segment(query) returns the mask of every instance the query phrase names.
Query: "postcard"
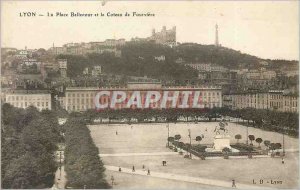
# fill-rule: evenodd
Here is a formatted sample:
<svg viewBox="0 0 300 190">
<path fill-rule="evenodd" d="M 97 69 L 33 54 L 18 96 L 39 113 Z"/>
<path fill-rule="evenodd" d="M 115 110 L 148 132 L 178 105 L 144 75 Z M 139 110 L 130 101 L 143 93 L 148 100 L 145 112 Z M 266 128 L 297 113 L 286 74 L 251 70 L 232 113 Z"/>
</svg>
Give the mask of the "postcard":
<svg viewBox="0 0 300 190">
<path fill-rule="evenodd" d="M 299 189 L 299 1 L 119 1 L 115 0 L 81 1 L 17 1 L 2 0 L 1 8 L 1 188 L 6 189 L 217 189 Z"/>
</svg>

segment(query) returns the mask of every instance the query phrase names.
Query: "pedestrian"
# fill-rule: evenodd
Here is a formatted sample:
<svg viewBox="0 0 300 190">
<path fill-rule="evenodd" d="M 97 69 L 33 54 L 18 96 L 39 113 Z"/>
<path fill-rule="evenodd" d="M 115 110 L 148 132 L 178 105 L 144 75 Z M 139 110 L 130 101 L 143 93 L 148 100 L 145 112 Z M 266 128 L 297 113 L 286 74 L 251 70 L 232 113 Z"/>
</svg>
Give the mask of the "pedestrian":
<svg viewBox="0 0 300 190">
<path fill-rule="evenodd" d="M 150 169 L 148 169 L 147 175 L 150 175 Z"/>
<path fill-rule="evenodd" d="M 284 158 L 282 158 L 282 164 L 284 164 Z"/>
<path fill-rule="evenodd" d="M 207 133 L 207 128 L 205 130 Z"/>
<path fill-rule="evenodd" d="M 121 167 L 119 167 L 119 172 L 121 172 Z"/>
<path fill-rule="evenodd" d="M 132 170 L 132 172 L 135 172 L 135 167 L 133 165 Z"/>
<path fill-rule="evenodd" d="M 116 130 L 116 135 L 118 135 L 118 132 Z"/>
<path fill-rule="evenodd" d="M 145 170 L 145 165 L 142 165 L 142 169 Z"/>
<path fill-rule="evenodd" d="M 235 180 L 232 180 L 232 187 L 236 188 Z"/>
</svg>

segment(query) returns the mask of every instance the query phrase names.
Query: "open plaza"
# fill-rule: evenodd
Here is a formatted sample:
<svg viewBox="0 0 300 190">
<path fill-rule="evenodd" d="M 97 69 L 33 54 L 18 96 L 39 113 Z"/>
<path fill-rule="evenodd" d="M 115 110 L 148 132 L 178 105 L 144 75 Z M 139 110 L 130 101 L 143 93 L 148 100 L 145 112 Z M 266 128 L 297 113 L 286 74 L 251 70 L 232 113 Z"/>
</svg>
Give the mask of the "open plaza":
<svg viewBox="0 0 300 190">
<path fill-rule="evenodd" d="M 105 163 L 107 179 L 110 183 L 113 181 L 113 188 L 196 188 L 212 186 L 215 188 L 232 188 L 232 181 L 233 179 L 237 188 L 272 188 L 276 189 L 287 188 L 294 188 L 298 187 L 298 162 L 299 158 L 298 145 L 298 139 L 287 136 L 284 137 L 284 145 L 286 153 L 283 165 L 281 157 L 270 158 L 272 156 L 267 155 L 250 159 L 246 157 L 230 157 L 226 159 L 219 157 L 203 160 L 193 155 L 192 159 L 184 158 L 185 152 L 181 155 L 166 147 L 168 135 L 168 130 L 167 123 L 150 123 L 148 124 L 110 124 L 90 125 L 91 136 L 99 150 L 101 159 Z M 200 122 L 198 123 L 169 123 L 169 136 L 181 135 L 180 141 L 186 143 L 190 143 L 189 133 L 190 128 L 192 144 L 212 145 L 216 134 L 214 131 L 219 122 Z M 254 128 L 248 126 L 248 135 L 253 135 L 257 138 L 283 144 L 283 135 L 281 134 Z M 226 127 L 231 138 L 230 143 L 231 145 L 236 143 L 235 135 L 239 134 L 243 137 L 238 141 L 241 143 L 246 143 L 247 127 L 234 123 L 229 123 Z M 196 136 L 204 136 L 200 142 L 195 141 Z M 162 166 L 162 161 L 167 161 L 166 166 Z M 267 149 L 262 142 L 261 149 Z M 259 146 L 254 140 L 254 147 Z"/>
</svg>

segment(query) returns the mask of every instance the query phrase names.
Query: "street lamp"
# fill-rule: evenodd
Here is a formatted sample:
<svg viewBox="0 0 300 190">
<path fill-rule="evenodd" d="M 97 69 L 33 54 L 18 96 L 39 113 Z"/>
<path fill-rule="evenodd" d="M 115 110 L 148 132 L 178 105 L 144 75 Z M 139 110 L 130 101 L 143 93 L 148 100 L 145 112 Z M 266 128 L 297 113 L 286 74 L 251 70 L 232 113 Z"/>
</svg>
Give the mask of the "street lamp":
<svg viewBox="0 0 300 190">
<path fill-rule="evenodd" d="M 188 135 L 190 139 L 190 149 L 189 147 L 190 151 L 190 158 L 192 158 L 191 151 L 191 146 L 192 148 L 191 143 L 191 131 L 192 130 L 188 129 L 189 135 Z"/>
<path fill-rule="evenodd" d="M 112 188 L 114 184 L 114 178 L 112 174 L 111 178 Z"/>
<path fill-rule="evenodd" d="M 62 168 L 61 158 L 62 154 L 60 150 L 60 168 L 59 166 L 60 172 L 60 178 L 61 176 L 61 166 Z"/>
<path fill-rule="evenodd" d="M 168 122 L 166 127 L 168 128 L 168 140 L 167 138 L 168 144 L 168 148 L 169 146 L 169 124 Z"/>
<path fill-rule="evenodd" d="M 285 156 L 285 143 L 284 145 L 285 141 L 285 127 L 283 127 L 283 134 L 282 132 L 283 136 L 283 146 L 282 144 L 283 152 L 283 156 Z"/>
</svg>

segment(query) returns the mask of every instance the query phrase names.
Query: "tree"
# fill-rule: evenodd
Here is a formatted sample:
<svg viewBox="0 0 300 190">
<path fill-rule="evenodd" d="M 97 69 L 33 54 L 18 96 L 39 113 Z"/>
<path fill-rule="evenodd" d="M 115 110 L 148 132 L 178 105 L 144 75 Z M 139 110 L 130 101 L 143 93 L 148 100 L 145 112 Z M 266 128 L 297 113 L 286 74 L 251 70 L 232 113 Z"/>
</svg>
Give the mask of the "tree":
<svg viewBox="0 0 300 190">
<path fill-rule="evenodd" d="M 168 137 L 168 141 L 170 142 L 174 142 L 174 137 Z"/>
<path fill-rule="evenodd" d="M 264 143 L 264 144 L 268 149 L 269 147 L 271 142 L 269 140 L 265 140 Z"/>
<path fill-rule="evenodd" d="M 65 124 L 66 131 L 65 134 L 65 140 L 66 144 L 65 153 L 65 170 L 67 174 L 68 178 L 68 184 L 66 185 L 76 188 L 83 188 L 86 184 L 86 188 L 95 189 L 99 189 L 108 188 L 108 184 L 105 179 L 105 175 L 104 173 L 105 169 L 103 163 L 100 158 L 98 149 L 95 145 L 90 135 L 90 133 L 84 121 L 80 118 L 74 117 L 76 118 L 70 118 Z"/>
<path fill-rule="evenodd" d="M 276 148 L 276 144 L 274 143 L 270 143 L 269 149 L 272 150 L 272 154 Z"/>
<path fill-rule="evenodd" d="M 251 142 L 250 145 L 253 145 L 252 140 L 253 142 L 255 140 L 255 136 L 253 135 L 249 135 L 248 137 Z"/>
<path fill-rule="evenodd" d="M 181 135 L 179 134 L 178 134 L 174 136 L 174 140 L 175 140 L 173 144 L 175 145 L 175 148 L 178 144 L 180 139 L 181 139 Z"/>
<path fill-rule="evenodd" d="M 237 139 L 237 143 L 239 143 L 239 140 L 243 138 L 242 137 L 240 134 L 236 134 L 238 135 L 235 135 L 235 139 Z"/>
<path fill-rule="evenodd" d="M 260 144 L 264 141 L 260 138 L 256 138 L 255 142 L 256 141 L 259 145 L 258 147 L 260 147 Z"/>
<path fill-rule="evenodd" d="M 200 145 L 200 141 L 202 140 L 202 137 L 201 136 L 197 136 L 195 140 L 199 142 Z"/>
<path fill-rule="evenodd" d="M 282 146 L 281 143 L 275 143 L 275 149 L 281 149 Z"/>
<path fill-rule="evenodd" d="M 48 111 L 39 112 L 36 108 L 32 107 L 25 109 L 16 108 L 6 105 L 2 105 L 2 117 L 3 121 L 2 126 L 2 137 L 6 137 L 1 139 L 1 158 L 2 162 L 1 164 L 2 188 L 6 188 L 8 189 L 13 188 L 15 189 L 20 188 L 39 189 L 48 188 L 53 185 L 54 175 L 56 168 L 56 164 L 54 159 L 53 152 L 57 149 L 56 145 L 58 142 L 59 134 L 57 117 L 54 112 Z"/>
<path fill-rule="evenodd" d="M 179 141 L 181 139 L 181 135 L 179 134 L 178 134 L 174 136 L 174 140 Z"/>
<path fill-rule="evenodd" d="M 230 148 L 226 147 L 222 149 L 222 152 L 226 154 L 229 154 L 227 153 L 231 152 Z"/>
</svg>

